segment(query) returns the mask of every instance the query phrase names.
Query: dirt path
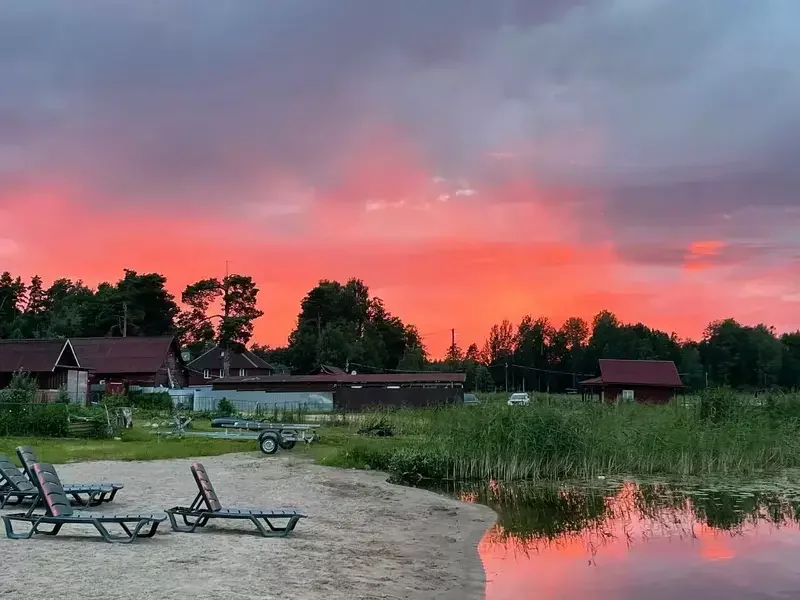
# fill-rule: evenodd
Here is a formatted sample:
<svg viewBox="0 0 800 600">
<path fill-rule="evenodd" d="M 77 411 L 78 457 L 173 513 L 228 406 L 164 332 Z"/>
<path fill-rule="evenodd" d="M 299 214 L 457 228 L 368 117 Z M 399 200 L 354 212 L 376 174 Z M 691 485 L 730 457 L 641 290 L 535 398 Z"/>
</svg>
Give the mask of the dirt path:
<svg viewBox="0 0 800 600">
<path fill-rule="evenodd" d="M 432 493 L 387 484 L 380 473 L 323 468 L 287 454 L 276 458 L 253 453 L 202 458 L 223 503 L 232 507 L 297 508 L 309 515 L 288 539 L 269 539 L 230 532 L 236 525 L 221 525 L 197 534 L 172 533 L 166 522 L 155 538 L 128 545 L 112 545 L 84 538 L 91 530 L 72 526 L 57 537 L 15 541 L 0 533 L 0 596 L 21 600 L 60 597 L 86 600 L 149 599 L 280 599 L 316 600 L 395 599 L 480 599 L 484 597 L 484 573 L 475 546 L 496 515 L 486 507 L 461 503 Z M 190 459 L 148 462 L 95 462 L 59 466 L 64 482 L 122 481 L 126 486 L 113 503 L 104 505 L 103 512 L 122 514 L 156 512 L 177 504 L 188 505 L 196 492 L 189 470 Z"/>
</svg>

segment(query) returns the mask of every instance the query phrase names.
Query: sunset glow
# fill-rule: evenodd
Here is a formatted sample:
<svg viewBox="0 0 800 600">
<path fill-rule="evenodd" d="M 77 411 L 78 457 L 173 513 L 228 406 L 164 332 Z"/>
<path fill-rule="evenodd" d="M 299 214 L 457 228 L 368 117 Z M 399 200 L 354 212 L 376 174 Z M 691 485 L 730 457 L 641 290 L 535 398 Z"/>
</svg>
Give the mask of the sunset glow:
<svg viewBox="0 0 800 600">
<path fill-rule="evenodd" d="M 393 314 L 418 327 L 434 357 L 442 354 L 455 327 L 458 344 L 482 343 L 491 325 L 507 318 L 517 323 L 524 314 L 546 315 L 556 322 L 612 309 L 625 322 L 637 321 L 688 337 L 698 337 L 710 320 L 733 317 L 745 323 L 768 322 L 782 332 L 800 327 L 800 215 L 797 172 L 783 161 L 790 135 L 778 106 L 755 117 L 747 104 L 718 102 L 719 89 L 750 93 L 749 74 L 768 69 L 770 52 L 752 53 L 754 19 L 766 27 L 792 21 L 776 7 L 757 16 L 737 9 L 702 23 L 703 59 L 658 50 L 640 58 L 642 73 L 687 72 L 683 80 L 662 82 L 675 96 L 648 92 L 630 67 L 628 87 L 581 70 L 566 49 L 580 46 L 600 73 L 617 72 L 614 62 L 631 51 L 607 47 L 609 27 L 628 22 L 631 2 L 600 3 L 591 11 L 564 0 L 557 8 L 515 12 L 515 27 L 503 26 L 493 11 L 464 15 L 460 3 L 446 1 L 435 18 L 451 25 L 460 14 L 469 44 L 448 46 L 422 18 L 362 16 L 347 1 L 305 12 L 283 3 L 248 3 L 224 12 L 205 1 L 188 23 L 178 13 L 131 3 L 100 14 L 86 4 L 36 9 L 21 1 L 5 4 L 0 13 L 29 34 L 9 60 L 0 112 L 0 268 L 24 276 L 69 277 L 93 284 L 118 278 L 124 268 L 165 273 L 174 295 L 197 278 L 221 275 L 226 267 L 254 277 L 261 289 L 256 341 L 281 346 L 293 326 L 302 296 L 321 279 L 362 278 Z M 636 12 L 636 29 L 660 39 L 685 22 L 683 12 L 665 6 Z M 712 119 L 698 119 L 692 102 L 721 107 Z M 275 36 L 261 35 L 253 23 L 286 23 Z M 797 44 L 794 34 L 779 28 L 767 38 Z M 314 40 L 293 33 L 316 30 L 326 23 Z"/>
</svg>

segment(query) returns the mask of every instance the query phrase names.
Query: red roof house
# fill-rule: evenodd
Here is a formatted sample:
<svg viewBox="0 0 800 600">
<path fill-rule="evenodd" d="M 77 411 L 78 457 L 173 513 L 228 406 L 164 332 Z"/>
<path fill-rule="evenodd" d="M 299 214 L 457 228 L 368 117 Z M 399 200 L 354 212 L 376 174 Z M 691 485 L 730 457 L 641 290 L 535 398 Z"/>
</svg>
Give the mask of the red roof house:
<svg viewBox="0 0 800 600">
<path fill-rule="evenodd" d="M 599 359 L 600 376 L 585 380 L 580 383 L 586 393 L 600 395 L 601 400 L 613 402 L 619 399 L 661 404 L 666 403 L 680 390 L 684 387 L 674 361 L 650 360 Z"/>
<path fill-rule="evenodd" d="M 100 337 L 69 339 L 81 364 L 91 370 L 91 383 L 102 381 L 147 387 L 182 387 L 186 386 L 187 370 L 181 356 L 177 342 L 173 336 L 158 336 Z"/>
<path fill-rule="evenodd" d="M 79 361 L 69 340 L 61 339 L 25 339 L 21 340 L 0 340 L 0 389 L 7 387 L 16 372 L 25 372 L 35 379 L 40 391 L 44 392 L 65 389 L 69 394 L 73 402 L 84 403 L 86 398 L 87 380 L 86 368 Z M 40 397 L 45 400 L 54 400 L 56 396 L 46 394 Z"/>
</svg>

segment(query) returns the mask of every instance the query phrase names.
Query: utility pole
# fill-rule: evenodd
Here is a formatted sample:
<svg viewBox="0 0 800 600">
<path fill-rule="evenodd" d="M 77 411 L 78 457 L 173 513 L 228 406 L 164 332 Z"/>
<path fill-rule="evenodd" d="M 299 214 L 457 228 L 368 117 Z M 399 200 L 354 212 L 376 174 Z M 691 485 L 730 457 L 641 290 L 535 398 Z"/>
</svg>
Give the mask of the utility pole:
<svg viewBox="0 0 800 600">
<path fill-rule="evenodd" d="M 505 366 L 505 392 L 508 393 L 508 363 L 506 362 L 504 366 Z"/>
<path fill-rule="evenodd" d="M 127 302 L 123 302 L 123 313 L 122 336 L 123 338 L 127 337 L 127 331 L 128 311 L 128 307 Z"/>
<path fill-rule="evenodd" d="M 454 352 L 456 343 L 455 341 L 455 328 L 451 329 L 451 348 Z"/>
<path fill-rule="evenodd" d="M 223 347 L 223 377 L 229 377 L 230 373 L 230 350 L 228 322 L 230 309 L 229 304 L 229 261 L 225 261 L 225 277 L 223 281 L 223 317 L 222 321 Z"/>
<path fill-rule="evenodd" d="M 316 319 L 317 325 L 317 339 L 316 343 L 317 357 L 317 366 L 321 367 L 321 352 L 322 348 L 321 327 L 321 316 L 318 312 Z"/>
</svg>

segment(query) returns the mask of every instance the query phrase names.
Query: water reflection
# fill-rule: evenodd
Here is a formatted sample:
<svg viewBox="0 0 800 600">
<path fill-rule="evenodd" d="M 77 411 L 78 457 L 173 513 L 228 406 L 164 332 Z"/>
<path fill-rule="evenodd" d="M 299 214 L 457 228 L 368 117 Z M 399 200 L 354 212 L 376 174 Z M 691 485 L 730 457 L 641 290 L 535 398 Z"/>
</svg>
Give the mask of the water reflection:
<svg viewBox="0 0 800 600">
<path fill-rule="evenodd" d="M 466 501 L 488 504 L 498 512 L 498 523 L 483 536 L 479 549 L 487 576 L 487 600 L 534 598 L 541 600 L 590 598 L 597 599 L 661 600 L 682 595 L 687 598 L 768 599 L 800 598 L 800 493 L 797 487 L 771 484 L 701 487 L 624 481 L 594 486 L 572 486 L 552 487 L 529 485 L 505 486 L 495 482 L 446 490 Z"/>
</svg>

